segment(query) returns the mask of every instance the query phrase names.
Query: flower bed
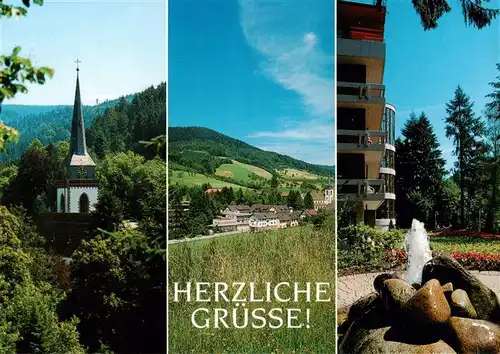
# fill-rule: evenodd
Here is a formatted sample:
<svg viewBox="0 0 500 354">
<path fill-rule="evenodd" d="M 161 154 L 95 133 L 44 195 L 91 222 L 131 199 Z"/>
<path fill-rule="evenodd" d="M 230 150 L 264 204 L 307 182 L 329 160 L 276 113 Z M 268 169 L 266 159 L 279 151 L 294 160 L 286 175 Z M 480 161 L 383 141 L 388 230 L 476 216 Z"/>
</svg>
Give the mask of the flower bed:
<svg viewBox="0 0 500 354">
<path fill-rule="evenodd" d="M 428 234 L 432 237 L 433 236 L 456 236 L 476 238 L 487 239 L 500 239 L 500 235 L 493 234 L 464 229 L 465 230 L 456 230 L 448 228 L 444 229 Z"/>
<path fill-rule="evenodd" d="M 500 254 L 495 255 L 469 252 L 433 252 L 433 256 L 443 255 L 447 255 L 451 256 L 455 259 L 468 270 L 489 271 L 500 271 Z M 386 261 L 393 266 L 401 266 L 406 264 L 407 260 L 406 250 L 398 249 L 386 251 Z"/>
</svg>

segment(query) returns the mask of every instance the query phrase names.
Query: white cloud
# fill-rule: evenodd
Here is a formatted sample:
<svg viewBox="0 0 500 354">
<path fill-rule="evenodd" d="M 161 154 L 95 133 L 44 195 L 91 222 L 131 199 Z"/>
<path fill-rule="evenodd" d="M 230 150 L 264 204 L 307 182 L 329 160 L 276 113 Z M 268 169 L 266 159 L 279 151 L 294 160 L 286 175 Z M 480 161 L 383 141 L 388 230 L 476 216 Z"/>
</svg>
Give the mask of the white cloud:
<svg viewBox="0 0 500 354">
<path fill-rule="evenodd" d="M 248 138 L 260 138 L 264 137 L 271 138 L 284 138 L 296 140 L 327 141 L 333 141 L 334 137 L 334 129 L 333 122 L 328 123 L 324 123 L 320 121 L 313 121 L 306 123 L 296 123 L 294 127 L 290 127 L 291 124 L 287 124 L 288 127 L 281 131 L 262 131 L 251 134 Z"/>
<path fill-rule="evenodd" d="M 261 70 L 274 81 L 289 90 L 295 91 L 301 98 L 309 113 L 315 117 L 328 118 L 333 117 L 334 107 L 333 97 L 334 93 L 333 70 L 333 53 L 328 54 L 323 52 L 318 45 L 319 39 L 316 34 L 298 25 L 297 2 L 277 1 L 239 0 L 241 11 L 241 25 L 248 43 L 264 57 L 261 63 Z"/>
<path fill-rule="evenodd" d="M 249 138 L 261 139 L 254 144 L 266 150 L 274 151 L 313 163 L 328 164 L 332 165 L 334 161 L 334 127 L 333 120 L 334 108 L 333 53 L 326 53 L 319 47 L 320 39 L 310 26 L 312 16 L 311 12 L 315 12 L 307 2 L 291 2 L 280 0 L 239 0 L 241 26 L 248 44 L 261 54 L 260 69 L 262 73 L 281 86 L 296 93 L 304 107 L 304 116 L 299 120 L 277 119 L 283 129 L 277 131 L 260 131 L 249 135 Z M 305 16 L 306 10 L 309 15 Z"/>
</svg>

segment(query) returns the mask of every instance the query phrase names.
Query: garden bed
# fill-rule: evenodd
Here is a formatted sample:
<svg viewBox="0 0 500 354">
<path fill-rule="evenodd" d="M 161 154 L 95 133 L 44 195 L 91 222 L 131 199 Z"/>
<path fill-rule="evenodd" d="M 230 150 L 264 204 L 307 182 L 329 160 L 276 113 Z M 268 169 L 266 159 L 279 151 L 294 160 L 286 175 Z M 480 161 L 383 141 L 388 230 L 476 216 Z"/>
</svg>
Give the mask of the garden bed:
<svg viewBox="0 0 500 354">
<path fill-rule="evenodd" d="M 445 252 L 433 251 L 433 257 L 441 255 L 447 255 L 451 256 L 459 262 L 465 268 L 469 270 L 486 271 L 500 271 L 500 254 L 491 254 L 468 252 Z M 407 259 L 406 251 L 399 249 L 395 250 L 387 251 L 387 256 L 385 261 L 393 267 L 402 266 L 406 265 Z"/>
</svg>

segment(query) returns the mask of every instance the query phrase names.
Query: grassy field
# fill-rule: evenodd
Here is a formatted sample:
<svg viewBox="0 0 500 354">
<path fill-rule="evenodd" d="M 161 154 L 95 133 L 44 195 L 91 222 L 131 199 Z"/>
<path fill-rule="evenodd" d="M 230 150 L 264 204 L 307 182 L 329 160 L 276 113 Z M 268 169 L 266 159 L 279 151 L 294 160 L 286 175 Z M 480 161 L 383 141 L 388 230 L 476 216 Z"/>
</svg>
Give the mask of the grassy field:
<svg viewBox="0 0 500 354">
<path fill-rule="evenodd" d="M 271 179 L 272 175 L 271 173 L 263 169 L 253 165 L 250 165 L 239 162 L 235 160 L 233 160 L 233 164 L 243 167 L 249 171 L 256 174 L 257 175 L 267 179 Z"/>
<path fill-rule="evenodd" d="M 232 187 L 234 190 L 241 189 L 245 190 L 249 188 L 247 188 L 239 185 L 218 180 L 212 177 L 210 177 L 200 174 L 191 174 L 187 172 L 173 170 L 171 176 L 169 176 L 169 184 L 174 184 L 178 183 L 181 185 L 185 185 L 189 187 L 201 185 L 205 183 L 208 183 L 214 188 Z"/>
<path fill-rule="evenodd" d="M 251 172 L 247 169 L 246 168 L 236 164 L 222 164 L 222 165 L 218 167 L 215 174 L 219 176 L 228 177 L 230 177 L 238 181 L 240 181 L 247 182 L 251 180 L 250 177 Z"/>
<path fill-rule="evenodd" d="M 310 172 L 287 168 L 281 171 L 280 170 L 280 175 L 284 178 L 292 180 L 296 179 L 299 180 L 316 180 L 320 178 L 320 176 L 310 173 Z"/>
<path fill-rule="evenodd" d="M 333 283 L 335 271 L 334 259 L 334 231 L 316 231 L 309 227 L 301 227 L 254 234 L 244 234 L 223 238 L 169 245 L 169 350 L 174 353 L 335 353 L 335 312 Z M 253 303 L 247 302 L 245 307 L 251 311 L 256 308 L 287 308 L 310 309 L 310 328 L 290 329 L 285 328 L 271 329 L 267 327 L 260 329 L 248 327 L 241 329 L 196 329 L 191 322 L 191 312 L 200 307 L 213 308 L 223 308 L 233 311 L 234 304 L 223 302 L 214 302 L 199 304 L 192 302 L 172 302 L 173 282 L 183 282 L 254 282 L 259 285 L 257 291 L 263 291 L 264 283 L 269 282 L 275 285 L 280 282 L 300 283 L 309 282 L 328 282 L 332 284 L 326 297 L 331 296 L 332 302 L 307 302 L 303 299 L 297 303 Z M 238 320 L 242 320 L 242 311 L 237 314 Z"/>
<path fill-rule="evenodd" d="M 500 239 L 486 239 L 462 237 L 456 236 L 457 237 L 449 236 L 442 237 L 438 236 L 432 236 L 430 239 L 431 246 L 434 251 L 447 252 L 468 252 L 490 254 L 500 254 Z"/>
<path fill-rule="evenodd" d="M 251 180 L 250 176 L 252 173 L 265 178 L 269 180 L 272 176 L 270 173 L 258 167 L 246 164 L 241 163 L 235 160 L 234 159 L 232 164 L 223 164 L 217 168 L 216 173 L 217 176 L 231 177 L 239 181 L 248 182 Z"/>
</svg>

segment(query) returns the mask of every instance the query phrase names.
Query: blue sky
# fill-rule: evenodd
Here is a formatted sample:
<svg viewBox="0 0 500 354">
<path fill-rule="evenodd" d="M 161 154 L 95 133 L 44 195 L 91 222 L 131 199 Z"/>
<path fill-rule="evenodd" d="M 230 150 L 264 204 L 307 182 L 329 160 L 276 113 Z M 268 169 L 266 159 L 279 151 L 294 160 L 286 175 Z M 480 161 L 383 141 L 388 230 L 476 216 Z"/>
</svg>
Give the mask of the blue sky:
<svg viewBox="0 0 500 354">
<path fill-rule="evenodd" d="M 28 11 L 28 15 L 17 20 L 12 18 L 3 20 L 0 29 L 0 52 L 8 55 L 17 44 L 22 47 L 21 55 L 29 57 L 35 66 L 51 66 L 55 71 L 54 77 L 42 86 L 30 86 L 28 94 L 18 96 L 11 100 L 4 101 L 5 104 L 34 104 L 38 105 L 73 104 L 76 75 L 75 59 L 80 58 L 80 79 L 82 99 L 85 104 L 95 104 L 97 98 L 101 101 L 137 92 L 166 80 L 166 2 L 162 0 L 110 1 L 54 1 L 46 0 L 42 7 L 32 5 Z M 21 1 L 10 1 L 9 4 L 19 4 Z"/>
<path fill-rule="evenodd" d="M 333 90 L 334 61 L 333 0 L 300 1 L 266 0 L 216 0 L 210 1 L 188 0 L 169 0 L 169 100 L 168 111 L 169 126 L 204 126 L 264 149 L 279 152 L 313 163 L 333 165 L 334 161 Z"/>
<path fill-rule="evenodd" d="M 385 32 L 387 47 L 387 55 L 384 78 L 387 100 L 396 106 L 397 132 L 399 133 L 412 110 L 419 115 L 423 110 L 430 119 L 440 142 L 444 158 L 448 160 L 447 169 L 452 168 L 455 158 L 452 154 L 454 141 L 445 138 L 445 127 L 444 120 L 446 116 L 445 104 L 453 98 L 456 87 L 460 84 L 473 101 L 476 114 L 482 116 L 486 100 L 485 95 L 492 91 L 488 83 L 500 75 L 494 64 L 500 63 L 500 21 L 496 19 L 490 27 L 480 30 L 465 26 L 458 1 L 449 1 L 452 11 L 439 20 L 437 29 L 424 31 L 419 18 L 409 0 L 392 0 L 388 2 Z M 494 8 L 500 8 L 499 0 L 492 0 L 488 6 Z"/>
</svg>

